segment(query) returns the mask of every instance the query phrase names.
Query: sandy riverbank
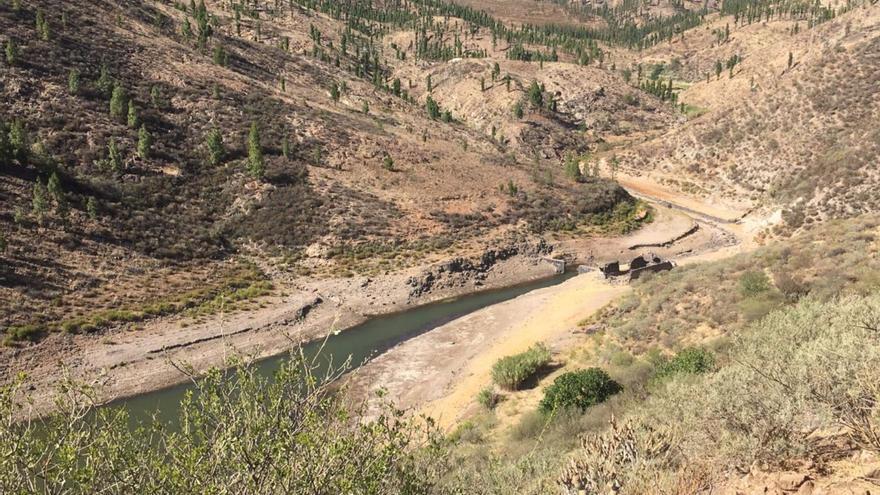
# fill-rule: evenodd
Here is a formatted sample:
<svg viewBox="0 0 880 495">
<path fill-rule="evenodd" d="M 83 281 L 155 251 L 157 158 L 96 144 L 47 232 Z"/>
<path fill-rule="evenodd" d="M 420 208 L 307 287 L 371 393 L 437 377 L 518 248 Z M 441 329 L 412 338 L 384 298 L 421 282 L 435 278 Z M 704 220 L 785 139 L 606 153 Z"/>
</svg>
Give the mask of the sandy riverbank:
<svg viewBox="0 0 880 495">
<path fill-rule="evenodd" d="M 480 390 L 491 383 L 491 365 L 501 357 L 523 351 L 538 342 L 550 344 L 576 330 L 578 322 L 629 290 L 629 285 L 608 283 L 597 271 L 577 276 L 559 285 L 534 291 L 511 300 L 482 309 L 405 342 L 362 367 L 352 378 L 350 384 L 354 390 L 365 392 L 383 387 L 400 407 L 420 409 L 446 427 L 453 426 L 472 403 Z"/>
</svg>

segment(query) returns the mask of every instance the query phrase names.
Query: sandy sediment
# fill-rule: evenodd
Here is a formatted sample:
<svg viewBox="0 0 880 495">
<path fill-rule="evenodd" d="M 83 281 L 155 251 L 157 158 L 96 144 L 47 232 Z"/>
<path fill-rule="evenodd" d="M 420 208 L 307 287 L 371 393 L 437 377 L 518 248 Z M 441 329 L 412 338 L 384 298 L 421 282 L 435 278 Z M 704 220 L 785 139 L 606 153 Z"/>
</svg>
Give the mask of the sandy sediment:
<svg viewBox="0 0 880 495">
<path fill-rule="evenodd" d="M 405 408 L 420 408 L 444 426 L 452 426 L 474 401 L 479 390 L 491 384 L 491 366 L 501 357 L 521 352 L 539 342 L 552 343 L 577 329 L 577 323 L 629 289 L 629 285 L 608 283 L 597 271 L 576 276 L 559 285 L 533 291 L 515 298 L 474 312 L 403 343 L 363 366 L 350 380 L 350 387 L 364 393 L 383 387 L 398 406 Z"/>
</svg>

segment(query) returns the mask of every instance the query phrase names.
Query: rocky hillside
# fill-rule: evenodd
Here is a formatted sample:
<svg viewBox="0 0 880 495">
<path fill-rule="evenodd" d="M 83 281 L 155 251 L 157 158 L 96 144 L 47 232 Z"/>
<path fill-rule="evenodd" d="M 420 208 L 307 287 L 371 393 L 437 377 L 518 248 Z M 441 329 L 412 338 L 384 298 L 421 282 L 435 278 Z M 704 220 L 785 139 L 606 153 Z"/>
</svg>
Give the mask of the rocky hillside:
<svg viewBox="0 0 880 495">
<path fill-rule="evenodd" d="M 830 218 L 845 218 L 876 210 L 880 205 L 874 192 L 880 180 L 875 164 L 880 151 L 878 82 L 880 45 L 880 9 L 866 2 L 812 28 L 803 18 L 781 18 L 753 24 L 727 16 L 717 19 L 702 32 L 688 33 L 682 39 L 656 47 L 645 54 L 644 67 L 661 67 L 661 80 L 673 80 L 681 101 L 694 116 L 687 124 L 669 129 L 634 150 L 625 163 L 641 172 L 660 171 L 673 183 L 701 193 L 748 200 L 754 205 L 769 205 L 783 208 L 784 224 L 775 229 L 777 233 L 790 232 Z M 727 30 L 727 40 L 719 40 Z"/>
<path fill-rule="evenodd" d="M 204 304 L 223 294 L 268 291 L 265 275 L 246 259 L 255 256 L 293 274 L 347 275 L 364 256 L 409 265 L 437 251 L 467 249 L 470 240 L 517 230 L 525 234 L 615 222 L 627 229 L 633 200 L 618 186 L 597 177 L 567 179 L 562 158 L 588 150 L 604 134 L 661 125 L 669 117 L 647 110 L 626 113 L 631 124 L 607 117 L 624 105 L 614 76 L 595 69 L 577 76 L 575 63 L 601 50 L 581 33 L 559 46 L 562 35 L 550 27 L 537 34 L 525 28 L 512 28 L 478 11 L 438 2 L 395 3 L 361 9 L 353 3 L 289 2 L 137 2 L 39 0 L 0 3 L 0 42 L 5 50 L 0 78 L 3 106 L 0 110 L 0 223 L 3 227 L 0 275 L 1 324 L 13 340 L 36 336 L 50 329 L 92 329 Z M 508 61 L 504 54 L 513 48 L 521 59 L 546 59 L 548 77 L 536 70 L 538 62 Z"/>
</svg>

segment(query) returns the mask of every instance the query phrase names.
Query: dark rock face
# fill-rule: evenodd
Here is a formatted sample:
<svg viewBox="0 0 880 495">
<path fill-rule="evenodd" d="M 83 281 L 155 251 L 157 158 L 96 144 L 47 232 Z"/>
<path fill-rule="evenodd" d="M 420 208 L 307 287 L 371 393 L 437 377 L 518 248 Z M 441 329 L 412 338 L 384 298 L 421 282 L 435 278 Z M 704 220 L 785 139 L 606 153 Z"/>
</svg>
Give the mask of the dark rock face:
<svg viewBox="0 0 880 495">
<path fill-rule="evenodd" d="M 535 243 L 525 243 L 489 249 L 483 252 L 477 259 L 460 258 L 453 258 L 431 268 L 424 270 L 421 274 L 409 278 L 406 282 L 410 289 L 410 300 L 423 296 L 436 288 L 462 287 L 469 283 L 482 286 L 482 281 L 486 279 L 489 271 L 498 263 L 509 259 L 515 256 L 523 256 L 530 259 L 538 260 L 542 256 L 552 253 L 552 247 L 542 239 Z"/>
</svg>

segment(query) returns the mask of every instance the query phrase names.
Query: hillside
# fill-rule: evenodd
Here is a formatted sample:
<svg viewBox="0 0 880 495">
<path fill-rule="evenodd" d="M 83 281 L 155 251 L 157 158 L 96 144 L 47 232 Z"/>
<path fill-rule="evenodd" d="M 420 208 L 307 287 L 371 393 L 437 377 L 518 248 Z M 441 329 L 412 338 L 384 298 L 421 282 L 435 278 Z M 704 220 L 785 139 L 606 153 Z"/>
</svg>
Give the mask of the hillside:
<svg viewBox="0 0 880 495">
<path fill-rule="evenodd" d="M 581 222 L 629 200 L 622 190 L 602 179 L 573 184 L 563 179 L 562 154 L 586 149 L 591 140 L 564 133 L 587 117 L 567 103 L 610 83 L 602 76 L 561 92 L 550 86 L 563 100 L 560 112 L 528 107 L 523 91 L 536 75 L 529 66 L 510 66 L 511 90 L 489 89 L 499 102 L 481 116 L 467 106 L 482 100 L 475 73 L 454 73 L 460 64 L 443 62 L 454 49 L 450 33 L 469 23 L 428 23 L 428 31 L 445 32 L 445 40 L 417 59 L 411 47 L 392 60 L 391 35 L 384 46 L 373 45 L 369 32 L 393 28 L 366 14 L 367 24 L 352 31 L 328 13 L 293 4 L 280 9 L 268 3 L 233 9 L 225 2 L 208 2 L 204 8 L 159 2 L 122 6 L 109 2 L 44 2 L 0 6 L 5 45 L 13 51 L 2 70 L 3 136 L 11 139 L 3 164 L 2 213 L 4 248 L 2 271 L 3 325 L 12 339 L 33 338 L 59 327 L 74 331 L 210 303 L 213 298 L 243 290 L 260 295 L 271 285 L 247 257 L 279 259 L 272 267 L 297 275 L 346 275 L 358 253 L 376 253 L 408 266 L 433 252 L 467 249 L 470 238 L 490 239 L 513 229 L 529 233 Z M 428 115 L 425 76 L 436 70 L 437 99 L 446 115 Z M 251 125 L 256 123 L 262 161 L 255 172 L 249 158 Z M 453 82 L 473 89 L 463 100 L 452 96 Z M 619 93 L 595 96 L 611 109 L 619 104 Z M 524 119 L 515 122 L 511 107 L 517 100 L 526 105 Z M 635 114 L 636 125 L 654 125 L 655 119 Z M 497 121 L 500 135 L 493 138 L 487 127 Z M 440 57 L 435 69 L 425 70 L 427 60 Z M 141 128 L 151 144 L 141 151 Z"/>
<path fill-rule="evenodd" d="M 766 22 L 738 25 L 725 16 L 679 41 L 655 47 L 644 54 L 643 63 L 664 64 L 663 78 L 670 78 L 679 89 L 679 100 L 700 113 L 686 124 L 659 135 L 625 153 L 624 163 L 638 173 L 659 172 L 675 187 L 696 190 L 701 194 L 748 201 L 753 206 L 782 207 L 784 222 L 775 229 L 776 234 L 790 233 L 830 218 L 846 218 L 877 210 L 877 195 L 871 193 L 877 186 L 876 160 L 879 142 L 875 123 L 880 115 L 877 97 L 878 9 L 867 3 L 808 30 L 803 20 L 777 19 Z M 719 43 L 714 33 L 723 31 L 729 28 L 729 40 Z M 734 56 L 739 59 L 732 71 L 727 69 L 727 62 Z M 723 70 L 716 75 L 715 62 L 723 63 Z"/>
</svg>

